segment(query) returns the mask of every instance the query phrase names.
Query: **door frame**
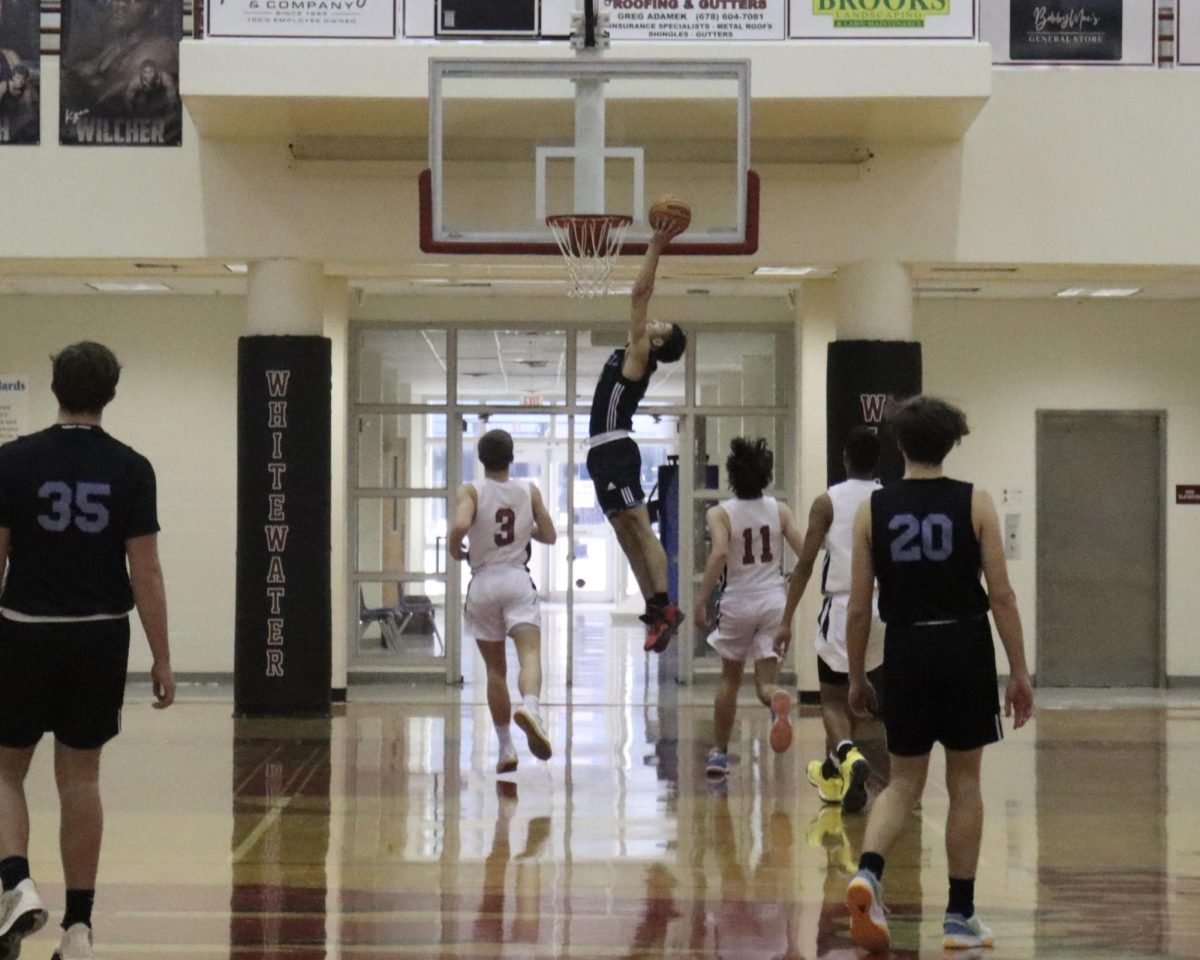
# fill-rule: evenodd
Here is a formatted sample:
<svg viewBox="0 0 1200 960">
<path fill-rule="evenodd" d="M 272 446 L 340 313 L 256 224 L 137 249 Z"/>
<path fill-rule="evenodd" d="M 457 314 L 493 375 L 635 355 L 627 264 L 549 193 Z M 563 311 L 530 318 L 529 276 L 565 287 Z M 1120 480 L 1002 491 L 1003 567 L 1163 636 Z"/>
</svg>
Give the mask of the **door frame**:
<svg viewBox="0 0 1200 960">
<path fill-rule="evenodd" d="M 1045 556 L 1041 528 L 1043 521 L 1043 474 L 1041 454 L 1046 422 L 1053 417 L 1100 419 L 1135 416 L 1154 419 L 1158 432 L 1158 558 L 1158 629 L 1154 639 L 1155 671 L 1155 689 L 1163 689 L 1167 687 L 1166 656 L 1167 595 L 1167 411 L 1162 409 L 1083 409 L 1054 408 L 1036 410 L 1035 451 L 1035 505 L 1037 522 L 1035 532 L 1037 540 L 1035 582 L 1037 601 L 1035 615 L 1037 646 L 1035 661 L 1035 679 L 1041 672 L 1044 647 L 1043 638 L 1046 634 L 1041 585 L 1042 574 L 1049 562 Z"/>
</svg>

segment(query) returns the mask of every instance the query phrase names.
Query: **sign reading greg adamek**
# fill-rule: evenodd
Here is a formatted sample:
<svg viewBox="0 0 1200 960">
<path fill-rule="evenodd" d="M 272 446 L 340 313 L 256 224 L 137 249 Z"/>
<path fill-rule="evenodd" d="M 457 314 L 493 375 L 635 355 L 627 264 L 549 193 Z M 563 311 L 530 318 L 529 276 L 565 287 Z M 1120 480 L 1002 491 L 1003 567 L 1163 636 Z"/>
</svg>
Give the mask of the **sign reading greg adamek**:
<svg viewBox="0 0 1200 960">
<path fill-rule="evenodd" d="M 975 0 L 792 0 L 791 15 L 791 37 L 813 39 L 974 39 L 977 34 Z"/>
<path fill-rule="evenodd" d="M 781 40 L 785 38 L 786 0 L 603 0 L 603 8 L 608 12 L 610 37 L 625 40 Z"/>
</svg>

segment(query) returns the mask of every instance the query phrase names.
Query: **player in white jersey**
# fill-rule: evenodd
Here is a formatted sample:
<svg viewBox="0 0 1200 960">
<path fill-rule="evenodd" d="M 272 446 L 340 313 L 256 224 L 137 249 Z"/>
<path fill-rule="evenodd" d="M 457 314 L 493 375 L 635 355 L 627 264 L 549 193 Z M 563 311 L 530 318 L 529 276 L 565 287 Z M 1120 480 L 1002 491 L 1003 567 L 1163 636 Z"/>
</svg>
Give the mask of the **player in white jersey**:
<svg viewBox="0 0 1200 960">
<path fill-rule="evenodd" d="M 728 746 L 736 714 L 737 698 L 746 662 L 753 662 L 758 697 L 772 712 L 771 746 L 777 753 L 787 749 L 792 742 L 791 696 L 778 685 L 779 659 L 773 645 L 786 602 L 786 583 L 781 572 L 785 541 L 797 554 L 804 544 L 790 509 L 762 493 L 772 481 L 773 456 L 764 439 L 733 439 L 726 467 L 735 497 L 709 509 L 706 517 L 712 544 L 703 579 L 696 596 L 695 621 L 700 629 L 706 629 L 708 600 L 723 574 L 725 585 L 714 630 L 707 640 L 722 658 L 722 678 L 714 706 L 715 741 L 706 762 L 706 773 L 713 778 L 724 777 L 728 770 Z"/>
<path fill-rule="evenodd" d="M 821 584 L 824 596 L 814 640 L 827 752 L 825 759 L 808 763 L 807 776 L 825 803 L 840 803 L 844 812 L 858 813 L 866 806 L 870 767 L 854 740 L 859 725 L 848 708 L 848 670 L 846 628 L 849 597 L 853 524 L 858 507 L 881 485 L 874 478 L 880 451 L 878 436 L 867 427 L 855 427 L 848 436 L 842 454 L 848 479 L 817 497 L 811 507 L 805 540 L 790 580 L 787 603 L 775 645 L 782 655 L 791 644 L 791 625 L 796 608 L 812 575 L 817 553 L 823 546 L 826 552 Z M 867 670 L 879 669 L 883 661 L 882 628 L 876 611 L 867 657 Z"/>
<path fill-rule="evenodd" d="M 479 439 L 477 451 L 486 473 L 484 479 L 460 486 L 448 544 L 450 555 L 457 560 L 468 560 L 472 574 L 464 609 L 464 635 L 475 640 L 486 665 L 488 703 L 499 741 L 498 774 L 516 770 L 519 761 L 510 730 L 510 720 L 523 730 L 533 756 L 546 761 L 553 753 L 540 713 L 541 667 L 540 611 L 536 588 L 527 569 L 532 539 L 549 545 L 556 541 L 556 530 L 535 483 L 509 478 L 509 468 L 513 459 L 513 437 L 503 430 L 490 430 Z M 508 688 L 505 637 L 513 637 L 519 660 L 518 686 L 523 704 L 513 712 Z"/>
</svg>

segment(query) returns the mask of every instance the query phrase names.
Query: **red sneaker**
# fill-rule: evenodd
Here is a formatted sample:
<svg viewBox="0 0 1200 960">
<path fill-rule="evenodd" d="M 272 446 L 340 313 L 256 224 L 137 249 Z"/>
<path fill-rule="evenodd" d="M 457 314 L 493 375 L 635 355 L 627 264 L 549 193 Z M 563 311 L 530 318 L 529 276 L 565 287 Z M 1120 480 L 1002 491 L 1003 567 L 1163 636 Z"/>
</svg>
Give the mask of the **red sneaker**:
<svg viewBox="0 0 1200 960">
<path fill-rule="evenodd" d="M 667 648 L 672 637 L 677 633 L 685 618 L 683 614 L 675 604 L 670 604 L 661 610 L 650 625 L 644 645 L 644 651 L 649 652 L 663 653 Z"/>
</svg>

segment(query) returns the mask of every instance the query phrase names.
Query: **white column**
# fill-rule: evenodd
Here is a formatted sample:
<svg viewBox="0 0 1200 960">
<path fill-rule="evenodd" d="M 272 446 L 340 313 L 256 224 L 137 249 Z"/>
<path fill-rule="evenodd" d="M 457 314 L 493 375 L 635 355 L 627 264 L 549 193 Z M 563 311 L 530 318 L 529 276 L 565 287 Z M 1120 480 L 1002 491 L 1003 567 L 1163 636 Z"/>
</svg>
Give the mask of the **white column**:
<svg viewBox="0 0 1200 960">
<path fill-rule="evenodd" d="M 798 458 L 798 493 L 793 512 L 801 524 L 806 524 L 810 504 L 826 489 L 826 369 L 828 345 L 836 338 L 838 330 L 837 290 L 831 281 L 808 282 L 796 297 L 796 378 L 798 386 L 792 402 L 798 407 L 793 411 L 800 440 Z M 812 638 L 821 600 L 819 577 L 814 577 L 806 590 L 793 625 L 792 663 L 802 689 L 816 691 L 818 687 L 812 653 Z"/>
<path fill-rule="evenodd" d="M 348 456 L 348 286 L 345 278 L 326 278 L 323 285 L 323 311 L 324 335 L 331 340 L 332 380 L 331 424 L 331 594 L 332 622 L 332 664 L 331 685 L 335 690 L 347 687 L 347 662 L 352 615 L 348 600 L 351 573 L 347 545 L 347 512 L 348 490 L 353 483 Z"/>
<path fill-rule="evenodd" d="M 323 269 L 321 262 L 289 259 L 255 261 L 248 266 L 247 333 L 251 335 L 322 335 L 324 330 L 324 315 L 325 292 Z"/>
<path fill-rule="evenodd" d="M 864 260 L 839 268 L 836 281 L 837 319 L 837 340 L 878 340 L 909 341 L 913 339 L 913 303 L 911 279 L 906 267 L 899 263 L 880 260 Z"/>
</svg>

